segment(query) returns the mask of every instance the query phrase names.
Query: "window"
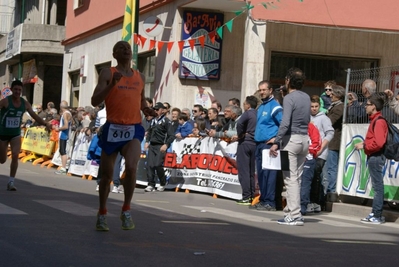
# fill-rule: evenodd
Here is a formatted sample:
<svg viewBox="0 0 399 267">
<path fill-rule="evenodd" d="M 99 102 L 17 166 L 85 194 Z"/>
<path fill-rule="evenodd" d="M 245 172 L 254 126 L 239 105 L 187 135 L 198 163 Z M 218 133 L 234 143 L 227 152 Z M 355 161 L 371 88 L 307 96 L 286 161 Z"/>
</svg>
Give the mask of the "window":
<svg viewBox="0 0 399 267">
<path fill-rule="evenodd" d="M 154 51 L 147 53 L 138 55 L 138 70 L 144 74 L 145 78 L 145 96 L 148 97 L 153 97 L 155 93 L 155 87 L 154 83 L 155 77 L 155 66 L 156 62 L 155 51 Z"/>
<path fill-rule="evenodd" d="M 105 62 L 107 63 L 103 63 L 101 64 L 95 65 L 96 71 L 96 79 L 97 81 L 100 73 L 101 73 L 102 69 L 109 68 L 111 67 L 111 62 Z"/>
<path fill-rule="evenodd" d="M 74 9 L 76 9 L 82 6 L 83 6 L 83 0 L 74 0 Z"/>
<path fill-rule="evenodd" d="M 270 73 L 270 80 L 274 86 L 284 84 L 284 78 L 289 68 L 293 67 L 297 67 L 304 71 L 306 76 L 305 88 L 303 89 L 309 94 L 320 94 L 324 87 L 325 81 L 334 80 L 340 85 L 345 86 L 347 74 L 346 70 L 349 68 L 354 69 L 364 69 L 378 67 L 378 59 L 349 58 L 318 55 L 309 55 L 272 52 L 271 56 Z"/>
<path fill-rule="evenodd" d="M 80 75 L 79 71 L 74 72 L 70 73 L 69 74 L 71 87 L 70 96 L 70 106 L 74 107 L 78 107 L 79 105 L 79 99 L 80 81 Z"/>
</svg>

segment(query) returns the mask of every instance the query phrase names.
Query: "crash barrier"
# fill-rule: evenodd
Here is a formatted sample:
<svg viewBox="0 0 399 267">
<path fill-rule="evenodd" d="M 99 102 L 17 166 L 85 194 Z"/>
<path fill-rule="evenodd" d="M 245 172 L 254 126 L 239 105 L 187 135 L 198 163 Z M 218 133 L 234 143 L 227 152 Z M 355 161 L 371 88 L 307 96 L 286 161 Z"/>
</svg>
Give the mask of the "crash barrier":
<svg viewBox="0 0 399 267">
<path fill-rule="evenodd" d="M 207 137 L 205 138 L 187 138 L 175 141 L 168 150 L 165 157 L 164 167 L 166 172 L 168 182 L 165 188 L 170 189 L 202 192 L 234 199 L 241 199 L 241 187 L 238 180 L 238 173 L 235 165 L 235 161 L 237 146 L 237 142 L 229 143 L 225 141 L 213 138 Z M 51 140 L 52 133 L 49 135 L 44 128 L 32 127 L 26 129 L 22 147 L 27 155 L 22 158 L 23 162 L 32 161 L 35 165 L 41 162 L 41 167 L 61 166 L 61 160 L 58 149 L 58 140 Z M 74 175 L 89 179 L 97 177 L 99 165 L 95 161 L 87 160 L 87 155 L 92 137 L 80 132 L 72 132 L 67 143 L 68 162 L 67 167 L 69 175 Z M 137 174 L 137 184 L 142 185 L 147 185 L 146 165 L 147 161 L 146 153 L 143 151 L 139 162 Z M 122 178 L 124 171 L 124 161 L 122 160 L 120 171 Z"/>
</svg>

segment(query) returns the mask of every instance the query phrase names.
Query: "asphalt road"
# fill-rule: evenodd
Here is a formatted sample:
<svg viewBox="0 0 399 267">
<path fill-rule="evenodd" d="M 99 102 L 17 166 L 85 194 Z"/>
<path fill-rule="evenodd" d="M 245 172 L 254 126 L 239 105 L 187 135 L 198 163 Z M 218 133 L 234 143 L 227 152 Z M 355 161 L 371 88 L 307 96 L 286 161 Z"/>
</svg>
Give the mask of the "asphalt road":
<svg viewBox="0 0 399 267">
<path fill-rule="evenodd" d="M 207 194 L 176 192 L 172 191 L 145 193 L 141 187 L 136 189 L 132 205 L 132 214 L 137 228 L 130 231 L 122 231 L 119 216 L 122 204 L 123 194 L 110 194 L 108 209 L 109 232 L 96 232 L 95 226 L 98 203 L 95 181 L 82 180 L 78 177 L 59 176 L 54 174 L 55 169 L 45 169 L 26 163 L 21 163 L 16 180 L 17 192 L 6 191 L 9 168 L 9 161 L 0 167 L 0 207 L 0 266 L 159 266 L 347 266 L 388 266 L 396 263 L 399 240 L 399 225 L 392 223 L 374 226 L 360 224 L 359 218 L 329 213 L 321 213 L 305 217 L 305 226 L 284 226 L 276 224 L 276 220 L 282 218 L 283 212 L 265 212 L 250 210 L 246 207 L 236 205 L 234 201 L 221 198 L 216 199 Z"/>
</svg>

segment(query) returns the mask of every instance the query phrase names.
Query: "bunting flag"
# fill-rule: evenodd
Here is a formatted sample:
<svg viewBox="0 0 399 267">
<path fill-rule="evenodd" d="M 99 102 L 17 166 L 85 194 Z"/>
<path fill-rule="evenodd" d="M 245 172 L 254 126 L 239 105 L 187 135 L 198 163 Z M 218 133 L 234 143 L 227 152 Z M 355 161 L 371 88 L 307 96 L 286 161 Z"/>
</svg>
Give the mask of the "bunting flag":
<svg viewBox="0 0 399 267">
<path fill-rule="evenodd" d="M 136 1 L 134 0 L 126 0 L 126 5 L 124 14 L 124 18 L 122 32 L 122 41 L 127 41 L 130 45 L 134 28 L 135 17 Z"/>
<path fill-rule="evenodd" d="M 164 42 L 162 41 L 158 41 L 157 46 L 158 49 L 158 53 L 161 51 L 164 44 Z"/>
<path fill-rule="evenodd" d="M 182 41 L 178 41 L 178 44 L 180 52 L 182 52 L 184 45 L 185 41 L 184 40 Z"/>
<path fill-rule="evenodd" d="M 156 44 L 156 41 L 154 40 L 150 40 L 150 43 L 149 50 L 153 50 Z"/>
<path fill-rule="evenodd" d="M 233 22 L 233 20 L 228 21 L 226 24 L 225 24 L 229 32 L 232 32 Z"/>
<path fill-rule="evenodd" d="M 223 36 L 223 27 L 219 27 L 219 29 L 218 27 L 216 31 L 218 35 L 222 40 Z"/>
<path fill-rule="evenodd" d="M 195 39 L 191 39 L 189 40 L 188 41 L 189 45 L 190 45 L 191 50 L 193 50 L 195 45 L 196 40 Z"/>
</svg>

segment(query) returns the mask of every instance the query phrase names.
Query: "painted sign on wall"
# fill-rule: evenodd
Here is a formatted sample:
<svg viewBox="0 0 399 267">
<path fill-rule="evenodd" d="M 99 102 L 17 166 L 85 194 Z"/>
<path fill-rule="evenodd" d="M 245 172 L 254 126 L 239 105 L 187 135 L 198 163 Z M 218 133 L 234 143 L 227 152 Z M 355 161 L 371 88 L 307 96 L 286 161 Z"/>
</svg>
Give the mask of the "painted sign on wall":
<svg viewBox="0 0 399 267">
<path fill-rule="evenodd" d="M 216 80 L 220 79 L 221 52 L 222 50 L 222 39 L 217 37 L 213 40 L 209 37 L 208 33 L 213 32 L 219 27 L 223 25 L 224 16 L 220 13 L 215 13 L 192 11 L 184 11 L 183 17 L 182 40 L 186 40 L 182 50 L 180 62 L 179 77 L 181 78 L 207 80 L 215 79 Z M 194 39 L 195 43 L 193 48 L 187 40 Z M 206 37 L 202 46 L 199 38 L 202 36 Z"/>
</svg>

